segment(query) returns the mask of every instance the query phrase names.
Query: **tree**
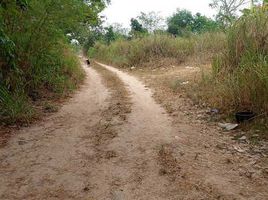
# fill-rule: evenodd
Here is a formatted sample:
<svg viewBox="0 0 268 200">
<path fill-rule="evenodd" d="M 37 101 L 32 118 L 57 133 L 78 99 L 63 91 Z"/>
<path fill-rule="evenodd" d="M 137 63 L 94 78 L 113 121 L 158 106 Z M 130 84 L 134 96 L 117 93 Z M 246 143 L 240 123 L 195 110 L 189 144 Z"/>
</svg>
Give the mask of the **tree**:
<svg viewBox="0 0 268 200">
<path fill-rule="evenodd" d="M 142 32 L 146 31 L 145 30 L 142 25 L 137 19 L 132 18 L 131 21 L 131 31 Z"/>
<path fill-rule="evenodd" d="M 139 37 L 145 35 L 147 32 L 148 34 L 148 30 L 144 28 L 143 27 L 142 25 L 137 19 L 133 18 L 131 20 L 131 27 L 130 36 L 133 37 Z"/>
<path fill-rule="evenodd" d="M 110 25 L 113 27 L 113 30 L 117 38 L 121 38 L 119 37 L 126 38 L 128 36 L 129 30 L 129 29 L 123 27 L 123 25 L 119 23 L 114 23 Z"/>
<path fill-rule="evenodd" d="M 241 8 L 247 4 L 249 4 L 251 1 L 251 5 L 252 7 L 254 3 L 260 1 L 258 0 L 214 0 L 208 5 L 214 9 L 217 9 L 218 13 L 217 15 L 217 19 L 222 23 L 224 27 L 227 27 L 231 25 L 233 21 L 237 18 L 237 11 Z"/>
<path fill-rule="evenodd" d="M 194 19 L 190 11 L 184 10 L 180 10 L 178 9 L 176 13 L 171 16 L 167 21 L 168 23 L 168 27 L 167 31 L 172 34 L 181 36 L 185 33 L 189 31 L 188 29 L 193 23 L 193 19 Z"/>
<path fill-rule="evenodd" d="M 115 34 L 112 26 L 110 26 L 106 28 L 106 34 L 105 32 L 104 38 L 105 42 L 109 45 L 110 43 L 116 39 L 116 35 Z"/>
<path fill-rule="evenodd" d="M 151 33 L 152 33 L 157 30 L 163 30 L 165 26 L 164 22 L 164 18 L 159 15 L 159 12 L 156 12 L 152 11 L 148 13 L 141 12 L 140 16 L 138 16 L 138 18 L 143 27 L 149 31 Z"/>
<path fill-rule="evenodd" d="M 193 33 L 196 34 L 204 32 L 215 31 L 219 29 L 220 25 L 220 24 L 213 20 L 207 17 L 200 14 L 201 13 L 196 13 L 194 16 L 190 11 L 184 10 L 177 10 L 177 13 L 173 14 L 173 16 L 168 19 L 168 27 L 167 31 L 172 34 L 175 35 L 182 36 L 189 33 Z"/>
<path fill-rule="evenodd" d="M 204 32 L 215 31 L 219 29 L 220 25 L 220 24 L 213 20 L 207 17 L 200 14 L 201 13 L 196 13 L 193 17 L 193 23 L 191 25 L 191 31 L 195 33 L 200 33 Z"/>
</svg>

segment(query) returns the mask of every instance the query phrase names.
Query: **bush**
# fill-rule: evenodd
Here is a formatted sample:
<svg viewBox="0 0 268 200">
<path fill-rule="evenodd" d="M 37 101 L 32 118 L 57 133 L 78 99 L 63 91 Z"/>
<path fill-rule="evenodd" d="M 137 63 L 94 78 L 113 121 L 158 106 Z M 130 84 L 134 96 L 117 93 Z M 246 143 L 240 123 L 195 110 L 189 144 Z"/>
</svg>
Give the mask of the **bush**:
<svg viewBox="0 0 268 200">
<path fill-rule="evenodd" d="M 251 13 L 242 17 L 233 25 L 229 31 L 227 40 L 228 44 L 226 49 L 223 54 L 219 55 L 214 59 L 213 66 L 213 75 L 209 81 L 205 82 L 204 86 L 208 88 L 205 95 L 209 102 L 229 112 L 244 110 L 251 110 L 260 114 L 268 114 L 268 18 L 267 11 L 259 9 Z"/>
<path fill-rule="evenodd" d="M 29 1 L 25 1 L 25 5 L 22 7 L 19 1 L 6 1 L 0 5 L 0 43 L 1 47 L 0 52 L 0 122 L 10 123 L 21 122 L 28 122 L 34 115 L 35 110 L 32 102 L 39 99 L 58 96 L 62 96 L 76 88 L 79 82 L 83 79 L 84 73 L 76 56 L 76 54 L 68 44 L 68 41 L 65 35 L 71 30 L 75 32 L 79 28 L 81 23 L 85 18 L 86 13 L 91 14 L 92 9 L 81 1 L 63 0 L 56 1 L 48 0 L 40 1 L 33 0 Z M 64 5 L 65 9 L 59 9 L 63 7 Z"/>
<path fill-rule="evenodd" d="M 12 87 L 8 88 L 6 84 L 0 84 L 0 121 L 7 124 L 18 123 L 28 123 L 36 115 L 35 110 L 32 105 L 33 101 L 49 98 L 47 97 L 62 97 L 75 89 L 84 78 L 84 72 L 80 65 L 79 61 L 76 55 L 68 46 L 59 43 L 60 48 L 52 49 L 39 57 L 31 57 L 30 61 L 31 64 L 28 69 L 23 72 L 11 72 L 15 75 L 9 78 L 9 82 Z"/>
</svg>

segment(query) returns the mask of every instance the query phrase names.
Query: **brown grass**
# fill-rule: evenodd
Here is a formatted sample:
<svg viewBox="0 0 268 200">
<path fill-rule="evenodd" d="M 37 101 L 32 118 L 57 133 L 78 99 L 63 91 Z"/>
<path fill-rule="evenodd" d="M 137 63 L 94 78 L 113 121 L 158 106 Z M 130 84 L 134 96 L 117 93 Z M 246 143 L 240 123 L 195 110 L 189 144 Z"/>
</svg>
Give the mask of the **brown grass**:
<svg viewBox="0 0 268 200">
<path fill-rule="evenodd" d="M 143 38 L 130 40 L 119 40 L 114 42 L 108 46 L 101 43 L 97 43 L 94 48 L 90 50 L 90 56 L 107 63 L 115 65 L 119 67 L 130 67 L 134 66 L 139 67 L 147 67 L 149 66 L 155 68 L 163 66 L 166 64 L 174 65 L 187 61 L 196 61 L 204 63 L 211 59 L 213 55 L 222 51 L 226 44 L 224 33 L 205 33 L 205 34 L 193 36 L 189 38 L 174 37 L 169 35 L 151 35 Z"/>
</svg>

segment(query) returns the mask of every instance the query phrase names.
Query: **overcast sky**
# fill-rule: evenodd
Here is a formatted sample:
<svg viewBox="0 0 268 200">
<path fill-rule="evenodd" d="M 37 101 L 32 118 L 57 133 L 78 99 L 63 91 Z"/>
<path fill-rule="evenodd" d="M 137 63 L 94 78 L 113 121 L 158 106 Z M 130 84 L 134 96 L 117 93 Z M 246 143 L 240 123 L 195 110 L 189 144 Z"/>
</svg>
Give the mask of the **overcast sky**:
<svg viewBox="0 0 268 200">
<path fill-rule="evenodd" d="M 177 8 L 190 10 L 193 13 L 199 12 L 207 16 L 212 17 L 217 13 L 209 7 L 209 3 L 213 0 L 111 0 L 111 4 L 105 9 L 102 15 L 106 16 L 108 24 L 111 24 L 116 22 L 124 25 L 124 27 L 129 27 L 130 21 L 131 18 L 136 17 L 140 14 L 140 12 L 160 11 L 160 13 L 163 17 L 167 17 L 171 15 L 175 12 Z"/>
</svg>

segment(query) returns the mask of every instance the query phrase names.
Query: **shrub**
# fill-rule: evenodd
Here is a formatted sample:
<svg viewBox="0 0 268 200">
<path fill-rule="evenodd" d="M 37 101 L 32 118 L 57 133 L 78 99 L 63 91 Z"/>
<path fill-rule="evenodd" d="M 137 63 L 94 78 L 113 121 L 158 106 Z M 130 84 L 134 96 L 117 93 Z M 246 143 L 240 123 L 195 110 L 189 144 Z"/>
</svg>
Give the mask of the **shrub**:
<svg viewBox="0 0 268 200">
<path fill-rule="evenodd" d="M 83 78 L 83 71 L 76 56 L 76 54 L 68 44 L 68 41 L 65 35 L 71 31 L 75 32 L 79 30 L 83 27 L 82 23 L 90 14 L 97 15 L 93 10 L 98 8 L 90 7 L 82 1 L 64 0 L 55 1 L 49 0 L 39 1 L 37 0 L 25 1 L 22 7 L 21 1 L 4 1 L 0 6 L 0 90 L 0 122 L 11 123 L 21 121 L 28 122 L 33 115 L 35 110 L 33 105 L 33 101 L 44 98 L 64 95 L 68 92 L 74 89 Z M 102 1 L 93 1 L 101 5 Z"/>
<path fill-rule="evenodd" d="M 260 9 L 256 9 L 253 13 L 243 16 L 232 26 L 228 33 L 227 42 L 228 42 L 227 47 L 223 54 L 219 55 L 214 59 L 213 66 L 213 73 L 211 79 L 204 84 L 207 88 L 205 96 L 209 102 L 229 112 L 244 110 L 251 110 L 260 114 L 268 114 L 268 18 L 267 11 Z"/>
</svg>

